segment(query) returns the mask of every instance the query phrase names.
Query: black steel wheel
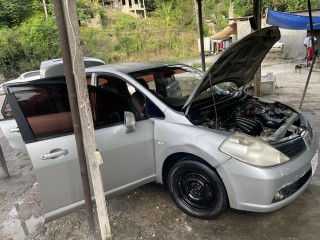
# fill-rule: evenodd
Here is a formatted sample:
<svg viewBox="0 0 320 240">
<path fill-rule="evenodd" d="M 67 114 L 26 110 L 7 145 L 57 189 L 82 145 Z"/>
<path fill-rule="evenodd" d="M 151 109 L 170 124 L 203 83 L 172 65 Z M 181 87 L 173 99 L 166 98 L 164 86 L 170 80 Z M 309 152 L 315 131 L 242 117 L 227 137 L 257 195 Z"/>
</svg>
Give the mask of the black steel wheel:
<svg viewBox="0 0 320 240">
<path fill-rule="evenodd" d="M 228 207 L 228 199 L 224 185 L 217 173 L 204 164 L 196 161 L 188 159 L 190 160 L 184 160 L 180 161 L 173 166 L 168 175 L 168 188 L 173 199 L 179 208 L 189 215 L 199 218 L 206 219 L 212 219 L 221 215 Z"/>
</svg>

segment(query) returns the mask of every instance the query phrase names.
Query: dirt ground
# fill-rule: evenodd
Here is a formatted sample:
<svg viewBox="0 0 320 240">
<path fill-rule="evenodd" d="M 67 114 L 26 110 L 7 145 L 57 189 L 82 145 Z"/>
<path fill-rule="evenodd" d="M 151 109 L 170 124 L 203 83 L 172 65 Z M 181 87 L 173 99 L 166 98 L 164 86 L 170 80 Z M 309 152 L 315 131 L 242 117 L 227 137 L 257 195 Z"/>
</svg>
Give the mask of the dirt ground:
<svg viewBox="0 0 320 240">
<path fill-rule="evenodd" d="M 291 204 L 275 212 L 262 214 L 239 212 L 231 209 L 217 219 L 208 221 L 196 219 L 186 215 L 178 209 L 170 198 L 169 194 L 163 187 L 156 184 L 149 184 L 124 194 L 107 199 L 113 239 L 212 239 L 219 240 L 244 239 L 267 239 L 297 240 L 303 239 L 314 240 L 319 239 L 320 217 L 320 167 L 318 167 L 311 184 L 302 196 Z M 28 156 L 19 152 L 12 150 L 0 132 L 0 141 L 11 177 L 7 178 L 0 167 L 0 239 L 88 239 L 88 230 L 85 210 L 81 210 L 52 222 L 45 224 L 42 215 L 42 204 L 40 198 L 34 170 Z M 265 62 L 262 69 L 263 74 L 272 71 L 276 77 L 276 86 L 275 95 L 265 96 L 298 106 L 300 101 L 307 75 L 307 69 L 302 69 L 302 73 L 295 73 L 294 68 L 295 63 L 276 64 Z M 320 115 L 320 72 L 315 71 L 312 76 L 303 107 L 303 111 L 308 117 L 319 137 L 320 129 L 319 119 Z"/>
</svg>

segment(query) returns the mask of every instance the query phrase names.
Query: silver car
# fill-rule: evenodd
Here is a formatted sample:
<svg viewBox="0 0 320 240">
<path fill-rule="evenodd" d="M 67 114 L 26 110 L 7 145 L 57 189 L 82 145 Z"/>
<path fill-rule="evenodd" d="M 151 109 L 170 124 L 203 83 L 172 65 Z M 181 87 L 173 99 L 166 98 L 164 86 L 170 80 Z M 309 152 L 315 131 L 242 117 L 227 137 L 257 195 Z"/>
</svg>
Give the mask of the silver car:
<svg viewBox="0 0 320 240">
<path fill-rule="evenodd" d="M 272 46 L 281 37 L 277 27 L 269 27 L 247 36 L 224 51 L 209 71 L 205 73 L 186 65 L 178 63 L 135 63 L 119 64 L 87 68 L 87 81 L 97 143 L 102 156 L 105 160 L 101 167 L 106 195 L 122 192 L 150 182 L 157 182 L 166 186 L 178 207 L 191 216 L 206 219 L 216 218 L 229 207 L 245 211 L 268 212 L 276 210 L 295 200 L 307 187 L 315 171 L 318 161 L 318 145 L 317 138 L 312 128 L 302 113 L 282 103 L 251 96 L 245 93 L 244 87 L 250 81 L 264 57 Z M 19 83 L 6 84 L 4 88 L 9 105 L 13 112 L 15 120 L 10 120 L 12 129 L 2 121 L 2 128 L 9 141 L 18 149 L 26 148 L 35 168 L 46 219 L 51 220 L 70 212 L 84 204 L 82 188 L 67 91 L 64 76 Z M 127 124 L 134 122 L 134 128 Z"/>
</svg>

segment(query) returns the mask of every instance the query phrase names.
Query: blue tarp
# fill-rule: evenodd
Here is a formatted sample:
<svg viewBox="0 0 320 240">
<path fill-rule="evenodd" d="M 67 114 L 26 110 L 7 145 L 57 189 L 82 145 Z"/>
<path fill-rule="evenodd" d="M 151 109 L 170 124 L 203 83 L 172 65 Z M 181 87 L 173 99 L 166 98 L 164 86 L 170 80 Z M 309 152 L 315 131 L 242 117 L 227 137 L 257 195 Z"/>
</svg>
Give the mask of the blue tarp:
<svg viewBox="0 0 320 240">
<path fill-rule="evenodd" d="M 267 9 L 267 24 L 280 27 L 280 28 L 296 30 L 310 30 L 310 21 L 309 16 L 304 16 L 298 15 L 282 12 L 276 11 L 271 9 Z M 316 29 L 320 29 L 320 17 L 312 17 L 313 23 L 313 28 Z"/>
</svg>

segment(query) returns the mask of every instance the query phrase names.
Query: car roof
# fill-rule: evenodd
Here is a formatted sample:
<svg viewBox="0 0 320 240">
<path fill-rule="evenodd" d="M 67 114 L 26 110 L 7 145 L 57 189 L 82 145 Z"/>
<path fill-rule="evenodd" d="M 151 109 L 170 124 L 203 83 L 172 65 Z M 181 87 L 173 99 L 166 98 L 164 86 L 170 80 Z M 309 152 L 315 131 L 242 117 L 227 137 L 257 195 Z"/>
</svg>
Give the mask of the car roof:
<svg viewBox="0 0 320 240">
<path fill-rule="evenodd" d="M 185 65 L 185 64 L 177 62 L 166 62 L 162 61 L 164 62 L 137 62 L 123 63 L 119 63 L 104 65 L 100 65 L 92 67 L 89 67 L 85 69 L 87 73 L 96 72 L 106 72 L 109 70 L 115 70 L 124 73 L 128 74 L 134 72 L 146 70 L 151 69 L 168 66 L 179 65 Z M 31 82 L 43 79 L 44 78 L 38 77 L 36 78 L 26 78 L 21 82 Z M 2 87 L 2 85 L 6 85 L 11 83 L 10 81 L 3 83 L 0 87 Z M 62 65 L 62 60 L 58 59 L 60 63 L 60 67 L 64 67 Z M 62 72 L 55 76 L 63 76 Z M 0 91 L 0 95 L 4 93 L 3 91 L 4 90 Z M 12 84 L 14 82 L 16 81 L 12 81 Z M 50 78 L 52 77 L 51 75 Z"/>
<path fill-rule="evenodd" d="M 89 72 L 103 72 L 109 69 L 115 69 L 123 73 L 129 73 L 146 70 L 156 68 L 168 66 L 177 65 L 184 65 L 184 64 L 176 62 L 131 62 L 129 63 L 119 63 L 104 65 L 93 67 L 87 68 L 86 71 Z"/>
<path fill-rule="evenodd" d="M 61 58 L 57 59 L 53 59 L 44 61 L 41 62 L 40 69 L 40 78 L 45 78 L 50 77 L 63 75 L 64 73 L 63 59 Z M 100 59 L 88 57 L 85 57 L 83 58 L 85 67 L 91 67 L 105 64 L 104 61 L 100 60 Z"/>
</svg>

